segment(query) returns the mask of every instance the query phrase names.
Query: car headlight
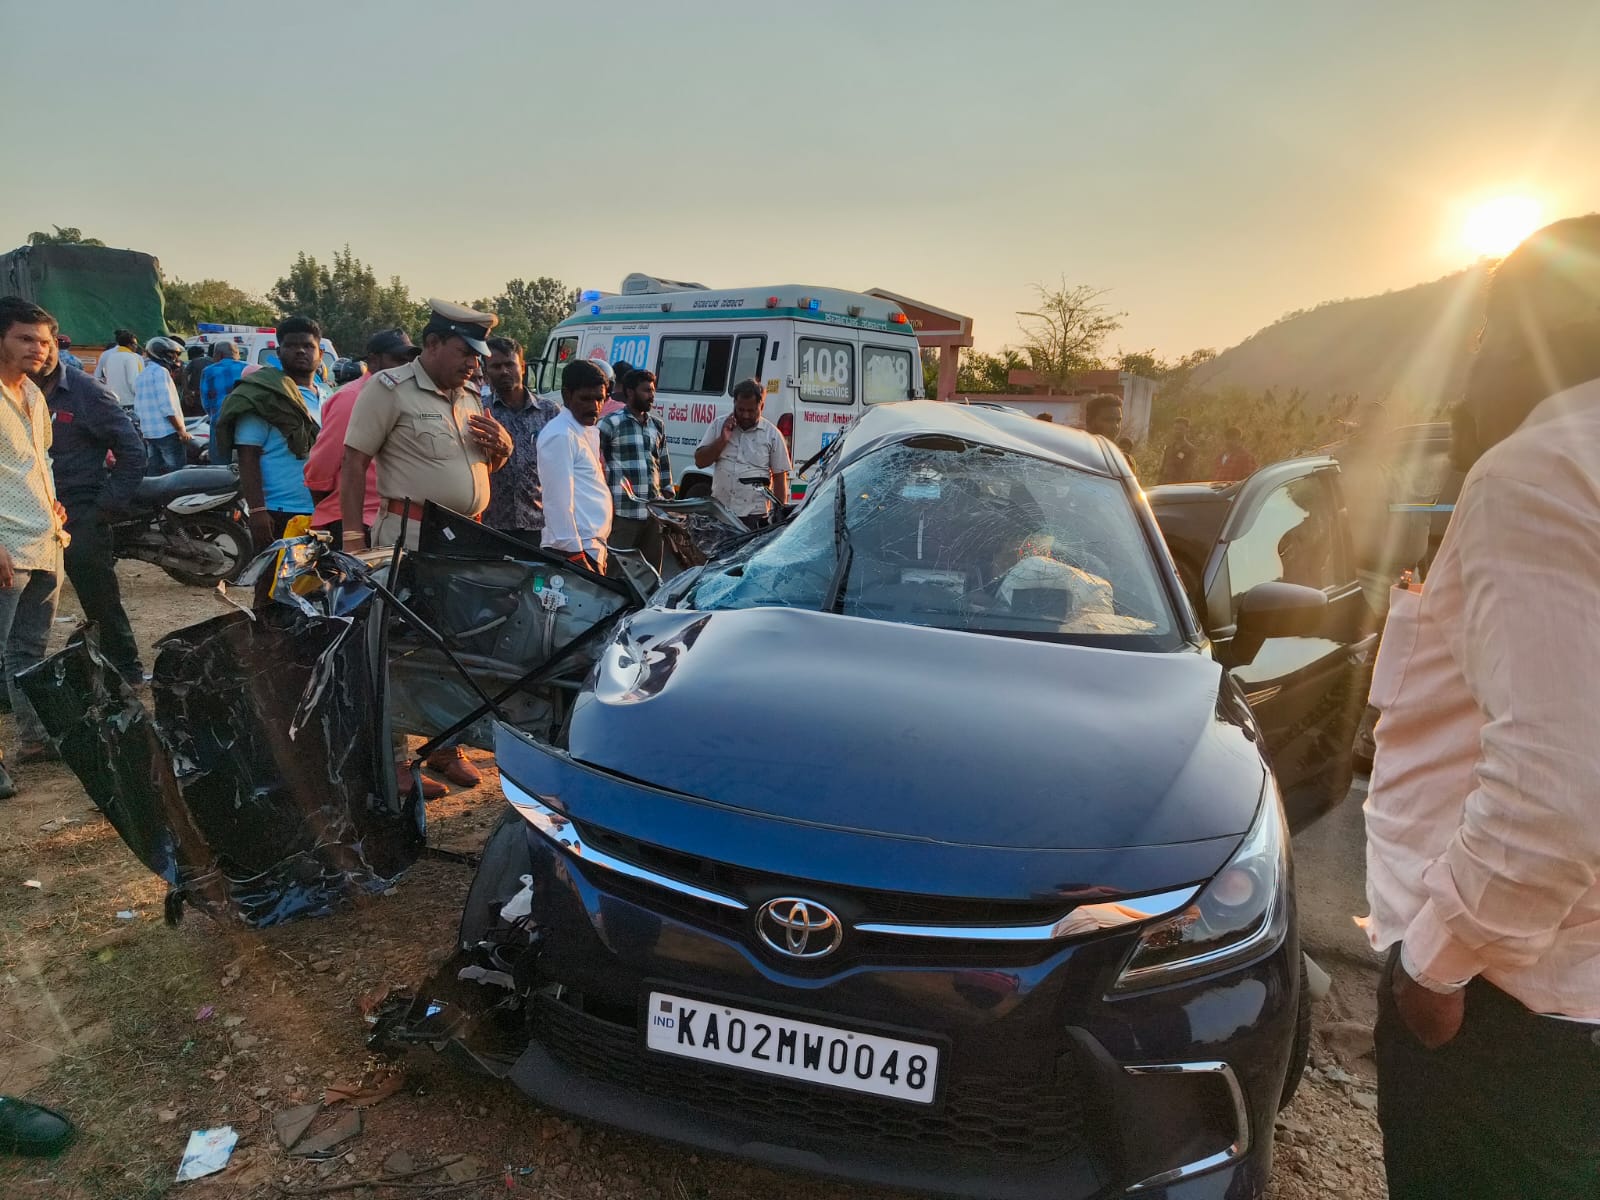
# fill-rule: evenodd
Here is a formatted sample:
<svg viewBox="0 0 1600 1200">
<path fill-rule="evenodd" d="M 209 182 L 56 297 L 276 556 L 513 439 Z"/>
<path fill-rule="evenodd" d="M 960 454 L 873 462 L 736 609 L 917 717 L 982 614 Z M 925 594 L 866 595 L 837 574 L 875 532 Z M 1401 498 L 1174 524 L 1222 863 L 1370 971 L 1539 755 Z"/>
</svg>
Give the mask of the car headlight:
<svg viewBox="0 0 1600 1200">
<path fill-rule="evenodd" d="M 1126 991 L 1164 985 L 1215 972 L 1255 957 L 1282 941 L 1287 929 L 1288 846 L 1280 802 L 1275 788 L 1269 785 L 1254 823 L 1236 853 L 1187 908 L 1145 928 L 1112 989 Z"/>
</svg>

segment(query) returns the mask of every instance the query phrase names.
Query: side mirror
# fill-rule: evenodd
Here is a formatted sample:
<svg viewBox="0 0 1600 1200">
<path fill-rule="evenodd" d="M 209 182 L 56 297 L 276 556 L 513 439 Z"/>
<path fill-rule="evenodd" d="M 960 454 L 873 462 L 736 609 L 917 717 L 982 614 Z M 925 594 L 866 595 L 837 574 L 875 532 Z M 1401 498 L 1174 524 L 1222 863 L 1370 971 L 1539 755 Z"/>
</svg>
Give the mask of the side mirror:
<svg viewBox="0 0 1600 1200">
<path fill-rule="evenodd" d="M 1283 582 L 1267 582 L 1251 588 L 1240 600 L 1234 636 L 1229 647 L 1229 666 L 1243 666 L 1253 662 L 1267 638 L 1313 636 L 1323 632 L 1327 614 L 1327 597 L 1322 591 L 1302 585 Z"/>
<path fill-rule="evenodd" d="M 1253 587 L 1241 599 L 1237 619 L 1236 633 L 1240 635 L 1256 635 L 1263 638 L 1278 637 L 1313 636 L 1323 630 L 1328 598 L 1322 591 L 1307 586 L 1283 582 L 1267 582 Z"/>
</svg>

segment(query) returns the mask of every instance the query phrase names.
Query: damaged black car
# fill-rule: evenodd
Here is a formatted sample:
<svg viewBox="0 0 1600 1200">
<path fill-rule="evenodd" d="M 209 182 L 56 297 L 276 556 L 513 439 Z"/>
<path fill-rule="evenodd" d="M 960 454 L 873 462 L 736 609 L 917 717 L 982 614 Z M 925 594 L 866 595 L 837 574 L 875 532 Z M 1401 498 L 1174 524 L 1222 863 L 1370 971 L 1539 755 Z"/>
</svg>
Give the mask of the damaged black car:
<svg viewBox="0 0 1600 1200">
<path fill-rule="evenodd" d="M 1270 1174 L 1273 1120 L 1304 1069 L 1309 1010 L 1297 941 L 1287 823 L 1260 726 L 1197 619 L 1137 481 L 1109 442 L 997 410 L 913 402 L 874 406 L 825 452 L 795 513 L 753 534 L 707 500 L 661 506 L 676 552 L 662 582 L 624 553 L 625 579 L 597 577 L 438 509 L 426 513 L 419 552 L 364 563 L 319 547 L 252 577 L 267 597 L 238 639 L 285 622 L 327 626 L 323 653 L 303 650 L 269 701 L 242 683 L 232 703 L 242 722 L 289 715 L 347 763 L 338 796 L 309 806 L 267 745 L 226 771 L 213 744 L 164 728 L 160 680 L 153 727 L 96 677 L 86 692 L 63 657 L 39 667 L 30 695 L 56 696 L 65 750 L 86 781 L 118 756 L 114 727 L 159 786 L 141 812 L 152 863 L 183 898 L 218 912 L 241 889 L 256 914 L 334 903 L 342 863 L 392 843 L 393 855 L 353 870 L 354 893 L 384 885 L 422 850 L 421 797 L 397 793 L 388 757 L 393 733 L 494 746 L 508 809 L 483 850 L 452 958 L 412 998 L 384 1012 L 373 1040 L 382 1048 L 430 1047 L 575 1115 L 787 1168 L 934 1192 L 989 1197 L 1259 1197 Z M 1244 594 L 1229 651 L 1240 662 L 1272 639 L 1312 635 L 1328 615 L 1323 591 L 1274 580 Z M 227 804 L 194 805 L 214 791 L 285 813 L 279 856 L 218 841 Z M 335 678 L 369 719 L 357 735 L 324 711 Z"/>
<path fill-rule="evenodd" d="M 538 732 L 496 721 L 495 748 L 510 809 L 486 846 L 452 960 L 378 1040 L 430 1045 L 515 1084 L 542 1103 L 602 1122 L 784 1167 L 929 1191 L 986 1196 L 1256 1196 L 1265 1189 L 1274 1116 L 1304 1068 L 1306 1026 L 1284 814 L 1255 720 L 1227 671 L 1211 656 L 1137 483 L 1106 443 L 1005 413 L 913 402 L 874 408 L 829 452 L 792 519 L 668 580 L 645 605 L 618 618 L 562 718 Z M 1276 583 L 1247 598 L 1239 637 L 1288 636 L 1322 619 L 1321 593 Z"/>
</svg>

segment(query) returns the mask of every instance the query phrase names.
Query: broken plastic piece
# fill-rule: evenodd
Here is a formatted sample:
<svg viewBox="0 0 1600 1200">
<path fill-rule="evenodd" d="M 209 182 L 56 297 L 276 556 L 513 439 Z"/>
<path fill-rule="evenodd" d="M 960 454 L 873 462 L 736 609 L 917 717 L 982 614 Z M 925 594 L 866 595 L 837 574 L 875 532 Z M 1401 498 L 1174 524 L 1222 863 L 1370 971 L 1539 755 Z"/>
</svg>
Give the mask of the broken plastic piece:
<svg viewBox="0 0 1600 1200">
<path fill-rule="evenodd" d="M 191 1131 L 175 1180 L 181 1182 L 202 1178 L 220 1171 L 225 1168 L 238 1140 L 238 1134 L 230 1125 L 212 1129 Z"/>
<path fill-rule="evenodd" d="M 533 878 L 531 874 L 524 874 L 519 877 L 523 887 L 501 907 L 500 913 L 501 919 L 512 922 L 531 915 L 533 892 Z"/>
</svg>

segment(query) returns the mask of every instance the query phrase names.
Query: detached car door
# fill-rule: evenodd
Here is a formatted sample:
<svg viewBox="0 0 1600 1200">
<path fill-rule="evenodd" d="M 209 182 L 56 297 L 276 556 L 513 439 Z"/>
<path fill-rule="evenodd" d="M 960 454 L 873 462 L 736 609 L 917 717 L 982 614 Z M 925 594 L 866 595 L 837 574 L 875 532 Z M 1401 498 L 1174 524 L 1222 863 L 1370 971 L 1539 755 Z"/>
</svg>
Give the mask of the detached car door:
<svg viewBox="0 0 1600 1200">
<path fill-rule="evenodd" d="M 635 552 L 613 552 L 626 579 L 601 576 L 487 528 L 477 522 L 429 504 L 423 517 L 418 550 L 402 557 L 398 595 L 427 628 L 425 633 L 414 621 L 374 621 L 373 636 L 388 639 L 371 657 L 387 666 L 386 717 L 392 730 L 432 738 L 476 713 L 460 739 L 481 748 L 493 748 L 493 714 L 484 708 L 487 697 L 514 726 L 545 737 L 565 718 L 567 702 L 592 664 L 595 650 L 614 617 L 638 607 L 657 579 Z M 563 668 L 558 675 L 529 682 L 529 674 L 554 661 Z M 387 619 L 386 605 L 379 602 L 378 612 Z"/>
<path fill-rule="evenodd" d="M 1323 460 L 1285 462 L 1262 470 L 1246 482 L 1233 503 L 1203 578 L 1204 621 L 1211 632 L 1217 655 L 1239 683 L 1260 724 L 1282 790 L 1291 828 L 1300 829 L 1345 798 L 1353 775 L 1351 748 L 1364 706 L 1368 659 L 1376 644 L 1371 611 L 1355 571 L 1336 464 Z M 1319 589 L 1328 599 L 1324 628 L 1315 636 L 1268 638 L 1254 645 L 1236 636 L 1239 602 L 1254 586 L 1275 580 Z"/>
</svg>

